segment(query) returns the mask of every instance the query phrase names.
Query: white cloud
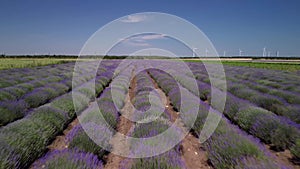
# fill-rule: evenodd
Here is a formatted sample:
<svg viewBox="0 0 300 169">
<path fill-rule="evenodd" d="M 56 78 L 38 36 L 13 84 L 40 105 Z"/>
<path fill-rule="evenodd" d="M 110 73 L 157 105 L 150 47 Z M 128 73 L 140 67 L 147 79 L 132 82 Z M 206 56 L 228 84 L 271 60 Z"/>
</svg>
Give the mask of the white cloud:
<svg viewBox="0 0 300 169">
<path fill-rule="evenodd" d="M 150 34 L 146 35 L 142 35 L 141 38 L 141 39 L 148 40 L 158 39 L 162 39 L 166 37 L 166 35 L 162 34 Z"/>
<path fill-rule="evenodd" d="M 152 46 L 150 44 L 146 43 L 130 43 L 130 45 L 135 46 L 148 46 L 146 47 Z"/>
<path fill-rule="evenodd" d="M 145 15 L 141 15 L 140 14 L 136 15 L 130 15 L 125 18 L 119 21 L 122 21 L 120 22 L 131 23 L 136 23 L 141 22 L 145 20 L 146 20 L 146 16 Z"/>
<path fill-rule="evenodd" d="M 133 41 L 129 40 L 130 41 L 126 41 L 125 43 L 132 46 L 152 46 L 148 43 L 144 42 Z"/>
<path fill-rule="evenodd" d="M 127 45 L 134 46 L 151 46 L 151 44 L 147 43 L 148 40 L 161 39 L 165 38 L 167 36 L 163 34 L 146 34 L 144 35 L 140 35 L 127 38 L 122 38 L 118 40 L 122 43 L 123 43 Z"/>
<path fill-rule="evenodd" d="M 144 35 L 139 35 L 126 38 L 122 38 L 118 40 L 121 41 L 129 41 L 142 42 L 146 42 L 148 40 L 161 39 L 166 38 L 166 35 L 164 34 L 148 34 Z"/>
<path fill-rule="evenodd" d="M 122 40 L 122 41 L 121 43 L 132 46 L 152 46 L 144 40 L 140 39 L 132 38 L 128 38 L 130 39 L 126 39 Z"/>
</svg>

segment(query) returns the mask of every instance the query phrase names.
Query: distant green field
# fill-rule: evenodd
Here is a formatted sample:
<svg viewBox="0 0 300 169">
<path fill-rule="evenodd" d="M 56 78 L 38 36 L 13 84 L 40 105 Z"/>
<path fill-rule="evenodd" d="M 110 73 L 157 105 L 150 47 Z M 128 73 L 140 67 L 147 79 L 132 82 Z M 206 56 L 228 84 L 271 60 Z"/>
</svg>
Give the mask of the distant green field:
<svg viewBox="0 0 300 169">
<path fill-rule="evenodd" d="M 71 61 L 75 61 L 72 59 L 55 59 L 51 58 L 51 59 L 46 58 L 40 59 L 24 58 L 20 59 L 12 58 L 1 58 L 0 61 L 0 70 L 5 69 L 22 68 L 30 67 L 43 66 L 53 64 L 57 64 L 66 63 Z"/>
<path fill-rule="evenodd" d="M 21 68 L 32 67 L 49 65 L 54 64 L 60 64 L 69 62 L 76 61 L 76 59 L 70 58 L 58 58 L 60 59 L 52 58 L 0 58 L 0 70 L 6 69 Z M 300 62 L 275 62 L 271 63 L 269 62 L 265 62 L 237 61 L 232 61 L 224 60 L 221 62 L 225 65 L 234 66 L 242 66 L 258 68 L 271 69 L 277 70 L 292 71 L 300 71 Z M 184 60 L 187 62 L 198 62 L 201 60 Z M 206 60 L 203 62 L 212 63 L 217 63 L 219 62 Z"/>
<path fill-rule="evenodd" d="M 290 62 L 286 63 L 280 62 L 272 62 L 274 63 L 266 62 L 260 62 L 242 61 L 222 61 L 222 64 L 232 66 L 243 66 L 257 68 L 270 69 L 288 71 L 299 71 L 300 69 L 300 62 Z M 188 62 L 199 62 L 199 60 L 185 60 Z M 219 62 L 213 61 L 206 61 L 204 62 L 213 63 L 217 63 Z"/>
</svg>

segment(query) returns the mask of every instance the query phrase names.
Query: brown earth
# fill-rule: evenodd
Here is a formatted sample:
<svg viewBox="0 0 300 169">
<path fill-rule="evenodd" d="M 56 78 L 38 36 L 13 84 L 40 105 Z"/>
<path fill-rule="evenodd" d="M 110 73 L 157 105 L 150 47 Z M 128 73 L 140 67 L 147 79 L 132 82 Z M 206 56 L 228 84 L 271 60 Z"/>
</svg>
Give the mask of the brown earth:
<svg viewBox="0 0 300 169">
<path fill-rule="evenodd" d="M 292 155 L 290 151 L 288 150 L 283 151 L 281 152 L 277 152 L 271 149 L 269 145 L 264 146 L 266 147 L 273 156 L 276 162 L 280 164 L 288 167 L 294 169 L 300 169 L 300 166 L 299 165 L 295 165 L 292 161 L 293 156 Z"/>
<path fill-rule="evenodd" d="M 56 136 L 56 137 L 53 142 L 49 145 L 47 147 L 50 152 L 56 150 L 62 150 L 68 148 L 68 145 L 66 143 L 66 139 L 65 141 L 66 136 L 75 126 L 79 124 L 79 122 L 78 117 L 71 122 L 63 132 L 61 135 Z M 44 168 L 43 167 L 41 163 L 40 164 L 40 159 L 38 159 L 28 168 L 31 169 L 35 166 L 36 167 Z"/>
<path fill-rule="evenodd" d="M 129 90 L 125 100 L 125 104 L 122 110 L 121 111 L 122 114 L 118 123 L 117 128 L 118 133 L 116 133 L 113 137 L 110 142 L 113 148 L 111 153 L 106 157 L 106 163 L 104 167 L 104 169 L 119 169 L 122 161 L 125 160 L 129 152 L 129 144 L 127 138 L 126 140 L 126 135 L 127 135 L 133 130 L 134 124 L 134 123 L 127 118 L 125 117 L 131 117 L 134 109 L 131 103 L 133 98 L 134 98 L 134 91 L 136 84 L 136 78 L 134 77 L 130 84 Z M 126 165 L 131 165 L 132 161 L 128 160 Z M 121 155 L 116 155 L 119 154 Z"/>
<path fill-rule="evenodd" d="M 58 150 L 62 150 L 68 148 L 68 145 L 66 143 L 66 139 L 65 141 L 66 136 L 75 126 L 79 124 L 79 121 L 77 117 L 76 119 L 71 122 L 65 130 L 64 130 L 62 135 L 56 136 L 55 140 L 47 147 L 50 150 L 48 151 Z"/>
</svg>

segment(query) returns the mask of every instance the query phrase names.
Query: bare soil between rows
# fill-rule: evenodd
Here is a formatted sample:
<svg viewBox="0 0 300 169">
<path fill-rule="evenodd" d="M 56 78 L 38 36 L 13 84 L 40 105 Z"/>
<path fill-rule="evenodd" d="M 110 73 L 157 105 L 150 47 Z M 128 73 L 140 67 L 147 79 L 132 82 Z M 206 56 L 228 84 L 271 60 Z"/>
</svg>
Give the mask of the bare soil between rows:
<svg viewBox="0 0 300 169">
<path fill-rule="evenodd" d="M 208 163 L 207 155 L 205 151 L 200 143 L 196 137 L 190 133 L 182 140 L 182 142 L 180 146 L 181 150 L 181 157 L 185 163 L 186 167 L 189 169 L 207 169 L 212 168 Z M 121 152 L 120 151 L 126 152 L 130 149 L 126 146 L 130 146 L 126 142 L 125 138 L 118 134 L 119 135 L 111 139 L 111 143 L 113 148 L 113 152 L 109 154 L 106 159 L 106 164 L 104 168 L 107 169 L 119 169 L 123 160 L 127 159 L 127 166 L 124 167 L 129 169 L 132 164 L 132 160 L 128 160 L 128 158 L 112 153 L 115 151 Z M 136 83 L 135 77 L 130 84 L 128 97 L 126 99 L 124 108 L 122 109 L 122 113 L 130 113 L 125 115 L 127 117 L 121 116 L 117 127 L 117 131 L 125 135 L 132 131 L 132 127 L 134 127 L 134 122 L 132 122 L 126 118 L 132 113 L 132 107 L 129 107 L 129 105 L 132 105 L 127 102 L 131 102 L 134 97 L 134 91 Z M 179 113 L 175 111 L 171 105 L 168 97 L 164 93 L 158 86 L 156 82 L 152 79 L 153 84 L 160 95 L 162 99 L 166 105 L 167 110 L 171 116 L 171 122 L 179 121 Z M 185 128 L 182 122 L 177 124 L 181 127 Z M 185 130 L 187 129 L 182 129 Z"/>
<path fill-rule="evenodd" d="M 53 140 L 51 144 L 47 146 L 48 152 L 46 153 L 56 150 L 60 150 L 67 149 L 68 147 L 67 143 L 66 145 L 66 140 L 65 140 L 67 135 L 75 126 L 79 124 L 79 122 L 78 118 L 75 118 L 72 122 L 68 124 L 67 128 L 64 130 L 63 131 L 61 135 L 55 136 L 57 137 Z M 35 166 L 41 166 L 40 162 L 40 158 L 33 162 L 32 165 L 28 168 L 31 169 Z"/>
<path fill-rule="evenodd" d="M 300 165 L 297 165 L 292 162 L 292 157 L 293 159 L 291 152 L 288 150 L 283 151 L 281 152 L 277 152 L 271 149 L 269 145 L 265 145 L 265 146 L 273 156 L 277 163 L 278 162 L 280 164 L 290 168 L 296 169 L 300 169 Z"/>
<path fill-rule="evenodd" d="M 129 151 L 129 144 L 127 139 L 126 141 L 126 136 L 128 136 L 130 131 L 132 131 L 134 126 L 134 122 L 130 121 L 127 117 L 131 117 L 133 112 L 132 101 L 134 97 L 134 92 L 136 85 L 136 79 L 134 76 L 130 84 L 129 89 L 127 96 L 125 100 L 125 104 L 122 110 L 121 111 L 122 115 L 120 117 L 119 122 L 117 126 L 117 131 L 118 133 L 111 139 L 110 144 L 111 144 L 113 148 L 111 153 L 109 153 L 105 160 L 106 162 L 104 169 L 119 169 L 123 160 L 127 159 L 126 156 L 128 155 Z M 132 160 L 128 160 L 126 165 L 131 165 Z M 121 155 L 116 155 L 119 154 Z"/>
<path fill-rule="evenodd" d="M 186 167 L 189 169 L 206 169 L 213 168 L 209 165 L 208 161 L 207 154 L 203 147 L 195 136 L 190 132 L 189 132 L 182 141 L 180 146 L 182 158 L 185 163 Z M 180 118 L 179 114 L 181 113 L 175 111 L 173 107 L 170 103 L 170 101 L 169 97 L 165 95 L 165 94 L 160 88 L 153 78 L 152 77 L 152 81 L 156 89 L 163 101 L 166 105 L 166 108 L 168 112 L 171 116 L 171 121 L 173 124 L 177 120 L 179 121 L 176 123 L 178 127 L 182 128 L 183 131 L 187 131 L 187 130 Z"/>
<path fill-rule="evenodd" d="M 50 150 L 48 151 L 58 150 L 62 150 L 68 148 L 68 145 L 66 144 L 66 140 L 65 140 L 67 135 L 73 128 L 79 124 L 79 122 L 78 118 L 75 118 L 68 126 L 65 130 L 64 130 L 62 135 L 56 136 L 56 138 L 47 148 Z"/>
</svg>

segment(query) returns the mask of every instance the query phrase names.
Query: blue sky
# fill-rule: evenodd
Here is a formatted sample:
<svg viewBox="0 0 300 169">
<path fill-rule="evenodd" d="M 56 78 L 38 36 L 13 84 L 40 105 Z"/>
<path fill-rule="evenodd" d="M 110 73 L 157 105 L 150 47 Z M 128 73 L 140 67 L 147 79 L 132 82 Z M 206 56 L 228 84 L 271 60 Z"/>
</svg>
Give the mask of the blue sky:
<svg viewBox="0 0 300 169">
<path fill-rule="evenodd" d="M 16 0 L 2 0 L 0 3 L 1 8 L 0 13 L 0 53 L 13 54 L 78 54 L 86 41 L 92 34 L 107 23 L 120 17 L 134 13 L 143 12 L 158 12 L 169 13 L 185 19 L 192 23 L 202 30 L 212 42 L 219 53 L 222 54 L 225 49 L 227 55 L 238 55 L 240 48 L 245 54 L 254 55 L 261 55 L 263 46 L 274 54 L 276 50 L 279 50 L 281 56 L 293 56 L 300 55 L 300 1 L 294 0 L 287 1 L 277 0 L 246 0 L 240 1 L 228 0 L 224 1 L 218 0 L 206 1 L 150 0 L 128 0 L 116 1 L 112 0 L 108 1 L 46 0 L 41 1 L 37 0 L 30 0 L 26 1 Z"/>
</svg>

